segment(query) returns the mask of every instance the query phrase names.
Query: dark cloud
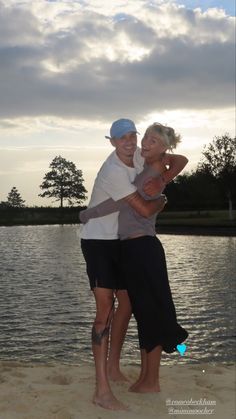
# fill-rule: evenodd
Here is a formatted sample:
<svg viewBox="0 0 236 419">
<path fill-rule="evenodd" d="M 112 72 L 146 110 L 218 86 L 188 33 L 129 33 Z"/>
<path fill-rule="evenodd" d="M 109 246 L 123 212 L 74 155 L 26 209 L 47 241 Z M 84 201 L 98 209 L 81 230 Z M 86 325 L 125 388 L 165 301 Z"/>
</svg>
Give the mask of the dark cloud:
<svg viewBox="0 0 236 419">
<path fill-rule="evenodd" d="M 180 9 L 178 16 L 186 26 L 191 26 L 196 33 L 199 26 L 199 38 L 203 32 L 206 40 L 200 42 L 192 36 L 185 35 L 162 37 L 145 20 L 127 15 L 125 19 L 116 19 L 108 26 L 108 17 L 92 12 L 74 14 L 70 26 L 67 19 L 63 28 L 43 32 L 36 17 L 28 11 L 21 12 L 18 20 L 16 10 L 5 11 L 0 22 L 0 31 L 3 36 L 0 45 L 0 117 L 5 118 L 28 116 L 53 115 L 68 118 L 111 119 L 118 114 L 127 114 L 136 119 L 151 112 L 170 109 L 190 108 L 194 109 L 217 108 L 234 106 L 234 66 L 235 44 L 225 36 L 224 40 L 219 40 L 219 32 L 231 34 L 231 23 L 226 19 L 214 21 L 213 17 L 199 23 L 194 12 Z M 130 43 L 129 52 L 134 54 L 138 47 L 148 50 L 139 60 L 129 61 L 123 55 L 119 39 L 124 34 Z M 110 47 L 114 48 L 115 61 L 103 54 L 102 49 Z M 55 67 L 55 72 L 50 70 L 49 64 Z M 217 25 L 218 31 L 214 38 L 214 32 Z M 160 18 L 156 10 L 151 13 L 157 13 L 157 20 Z M 15 17 L 13 26 L 11 18 Z M 171 12 L 176 14 L 177 10 Z"/>
<path fill-rule="evenodd" d="M 0 2 L 0 42 L 1 46 L 7 45 L 12 46 L 28 44 L 34 44 L 40 41 L 42 35 L 40 31 L 40 25 L 37 17 L 32 14 L 29 10 L 22 9 L 18 7 L 6 7 Z"/>
</svg>

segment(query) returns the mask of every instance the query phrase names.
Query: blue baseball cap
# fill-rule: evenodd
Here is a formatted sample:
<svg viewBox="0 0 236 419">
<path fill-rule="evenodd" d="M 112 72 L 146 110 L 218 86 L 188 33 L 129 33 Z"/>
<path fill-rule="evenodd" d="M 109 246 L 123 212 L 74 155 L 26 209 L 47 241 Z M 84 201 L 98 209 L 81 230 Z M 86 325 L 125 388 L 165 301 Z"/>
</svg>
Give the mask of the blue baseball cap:
<svg viewBox="0 0 236 419">
<path fill-rule="evenodd" d="M 106 136 L 104 137 L 110 139 L 115 138 L 120 139 L 121 137 L 129 132 L 134 132 L 139 134 L 137 130 L 133 121 L 129 119 L 125 119 L 123 118 L 113 122 L 111 127 L 110 130 L 110 136 Z"/>
</svg>

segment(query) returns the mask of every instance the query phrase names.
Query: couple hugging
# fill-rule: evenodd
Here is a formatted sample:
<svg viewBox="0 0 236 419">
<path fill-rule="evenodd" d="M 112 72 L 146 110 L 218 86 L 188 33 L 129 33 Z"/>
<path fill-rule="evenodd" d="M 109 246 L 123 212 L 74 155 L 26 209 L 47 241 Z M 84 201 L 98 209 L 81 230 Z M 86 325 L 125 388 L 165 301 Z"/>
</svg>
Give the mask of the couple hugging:
<svg viewBox="0 0 236 419">
<path fill-rule="evenodd" d="M 167 201 L 166 196 L 162 193 L 166 185 L 183 170 L 188 161 L 186 157 L 168 152 L 173 150 L 180 141 L 180 136 L 176 134 L 173 128 L 156 123 L 148 127 L 141 142 L 141 149 L 137 147 L 137 131 L 133 121 L 121 118 L 111 125 L 109 140 L 114 149 L 103 164 L 96 177 L 88 209 L 80 212 L 80 220 L 83 224 L 81 231 L 81 247 L 86 262 L 88 278 L 96 303 L 96 314 L 92 330 L 92 347 L 95 364 L 96 378 L 96 387 L 92 402 L 104 408 L 114 410 L 123 410 L 127 407 L 117 399 L 111 390 L 110 381 L 127 380 L 121 372 L 119 363 L 121 351 L 132 312 L 137 323 L 141 362 L 140 378 L 130 386 L 130 391 L 141 393 L 160 392 L 159 371 L 162 350 L 169 354 L 175 351 L 178 344 L 182 343 L 188 336 L 187 331 L 178 324 L 169 283 L 164 250 L 160 241 L 156 236 L 155 225 L 157 215 L 164 207 Z M 115 308 L 115 298 L 117 303 Z"/>
</svg>

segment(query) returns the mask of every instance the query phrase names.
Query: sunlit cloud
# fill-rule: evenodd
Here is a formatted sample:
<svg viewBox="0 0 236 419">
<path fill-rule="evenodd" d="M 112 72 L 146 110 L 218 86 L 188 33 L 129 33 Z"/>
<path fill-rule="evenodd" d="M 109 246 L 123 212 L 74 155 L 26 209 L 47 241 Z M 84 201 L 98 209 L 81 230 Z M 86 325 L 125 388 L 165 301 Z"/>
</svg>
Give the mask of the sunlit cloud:
<svg viewBox="0 0 236 419">
<path fill-rule="evenodd" d="M 30 177 L 32 181 L 32 191 L 46 170 L 51 160 L 59 153 L 78 164 L 83 171 L 87 189 L 91 191 L 93 180 L 100 165 L 112 149 L 104 136 L 108 134 L 111 122 L 120 117 L 129 117 L 135 121 L 142 136 L 147 125 L 156 120 L 172 126 L 183 136 L 179 151 L 189 156 L 189 168 L 195 168 L 199 159 L 203 146 L 211 141 L 214 136 L 228 132 L 234 136 L 235 74 L 235 17 L 220 1 L 187 1 L 137 0 L 113 2 L 106 0 L 71 1 L 67 0 L 48 1 L 44 0 L 0 0 L 1 13 L 0 18 L 0 143 L 1 153 L 0 158 L 1 176 L 0 197 L 18 181 L 26 194 L 30 196 Z M 37 202 L 36 194 L 32 192 L 31 203 Z"/>
</svg>

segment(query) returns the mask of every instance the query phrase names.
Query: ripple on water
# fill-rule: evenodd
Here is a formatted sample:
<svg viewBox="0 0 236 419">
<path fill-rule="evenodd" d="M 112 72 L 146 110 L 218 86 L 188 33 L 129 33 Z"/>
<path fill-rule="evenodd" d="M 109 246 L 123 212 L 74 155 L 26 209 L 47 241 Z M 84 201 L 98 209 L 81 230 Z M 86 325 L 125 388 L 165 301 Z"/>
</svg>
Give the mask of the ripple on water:
<svg viewBox="0 0 236 419">
<path fill-rule="evenodd" d="M 75 362 L 92 361 L 90 342 L 91 326 L 95 311 L 93 297 L 89 288 L 84 260 L 81 251 L 77 226 L 20 226 L 0 229 L 0 249 L 1 259 L 0 282 L 0 317 L 1 321 L 0 342 L 0 358 L 35 361 L 63 360 L 63 362 Z M 235 309 L 235 291 L 234 284 L 236 273 L 236 263 L 235 259 L 236 239 L 231 237 L 214 237 L 161 235 L 160 237 L 165 249 L 170 282 L 179 322 L 189 331 L 189 337 L 186 343 L 188 350 L 182 358 L 178 353 L 169 355 L 163 354 L 162 364 L 208 362 L 233 362 L 235 326 L 233 313 Z M 139 354 L 136 324 L 132 317 L 123 350 L 122 361 L 134 365 L 139 362 Z"/>
</svg>

